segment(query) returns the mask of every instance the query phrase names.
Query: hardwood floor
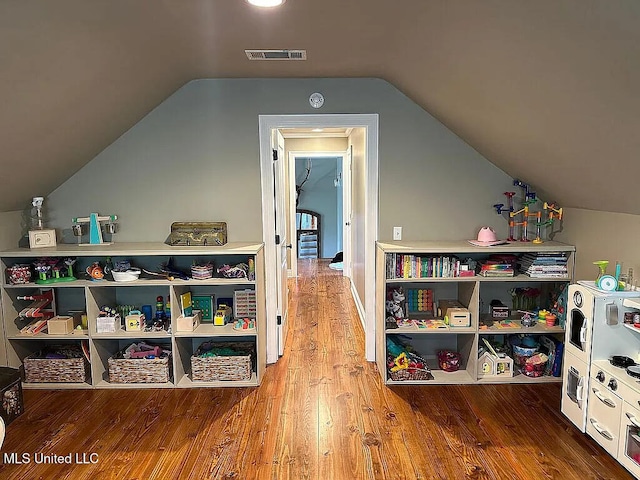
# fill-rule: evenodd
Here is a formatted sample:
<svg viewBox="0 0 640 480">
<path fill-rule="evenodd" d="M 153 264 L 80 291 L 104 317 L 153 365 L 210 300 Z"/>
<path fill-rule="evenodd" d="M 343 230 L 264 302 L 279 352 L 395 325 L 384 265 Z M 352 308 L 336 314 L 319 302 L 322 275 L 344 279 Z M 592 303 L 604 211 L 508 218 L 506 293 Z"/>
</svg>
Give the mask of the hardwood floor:
<svg viewBox="0 0 640 480">
<path fill-rule="evenodd" d="M 300 262 L 300 279 L 291 282 L 290 330 L 284 357 L 268 368 L 260 388 L 220 389 L 25 391 L 26 412 L 8 427 L 0 470 L 1 479 L 312 479 L 333 480 L 372 479 L 622 479 L 633 478 L 591 439 L 577 431 L 560 413 L 560 385 L 532 385 L 430 386 L 388 388 L 383 386 L 374 364 L 364 361 L 364 335 L 347 281 L 323 262 Z M 65 456 L 71 453 L 88 464 L 37 464 L 36 454 Z M 8 453 L 30 454 L 31 463 L 7 465 Z"/>
</svg>

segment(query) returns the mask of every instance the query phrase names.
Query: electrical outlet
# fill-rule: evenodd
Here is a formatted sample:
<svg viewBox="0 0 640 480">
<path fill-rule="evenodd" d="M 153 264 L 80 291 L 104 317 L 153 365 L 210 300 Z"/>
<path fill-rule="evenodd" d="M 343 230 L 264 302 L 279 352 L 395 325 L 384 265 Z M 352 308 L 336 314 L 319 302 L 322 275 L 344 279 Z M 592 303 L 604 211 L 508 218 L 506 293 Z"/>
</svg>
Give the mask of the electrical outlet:
<svg viewBox="0 0 640 480">
<path fill-rule="evenodd" d="M 399 227 L 393 227 L 393 240 L 402 240 L 402 227 L 397 226 Z"/>
</svg>

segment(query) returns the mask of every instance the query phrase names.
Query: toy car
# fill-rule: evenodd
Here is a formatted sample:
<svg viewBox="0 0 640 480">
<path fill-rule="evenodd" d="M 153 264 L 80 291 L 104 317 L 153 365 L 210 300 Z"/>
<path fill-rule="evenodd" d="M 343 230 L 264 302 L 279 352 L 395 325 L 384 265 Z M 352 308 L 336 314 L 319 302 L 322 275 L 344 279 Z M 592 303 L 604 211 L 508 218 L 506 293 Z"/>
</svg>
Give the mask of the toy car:
<svg viewBox="0 0 640 480">
<path fill-rule="evenodd" d="M 218 308 L 215 315 L 213 324 L 217 326 L 222 326 L 231 321 L 232 311 L 231 307 L 226 306 L 221 304 Z"/>
</svg>

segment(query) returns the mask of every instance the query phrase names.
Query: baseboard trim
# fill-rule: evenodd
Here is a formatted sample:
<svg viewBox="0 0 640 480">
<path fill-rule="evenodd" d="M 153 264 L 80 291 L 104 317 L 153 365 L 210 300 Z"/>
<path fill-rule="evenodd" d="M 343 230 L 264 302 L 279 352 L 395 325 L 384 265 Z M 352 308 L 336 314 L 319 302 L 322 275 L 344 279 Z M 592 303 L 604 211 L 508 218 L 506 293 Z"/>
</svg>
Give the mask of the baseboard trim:
<svg viewBox="0 0 640 480">
<path fill-rule="evenodd" d="M 363 329 L 366 331 L 365 322 L 365 310 L 356 288 L 352 278 L 350 278 L 350 283 L 352 295 Z"/>
</svg>

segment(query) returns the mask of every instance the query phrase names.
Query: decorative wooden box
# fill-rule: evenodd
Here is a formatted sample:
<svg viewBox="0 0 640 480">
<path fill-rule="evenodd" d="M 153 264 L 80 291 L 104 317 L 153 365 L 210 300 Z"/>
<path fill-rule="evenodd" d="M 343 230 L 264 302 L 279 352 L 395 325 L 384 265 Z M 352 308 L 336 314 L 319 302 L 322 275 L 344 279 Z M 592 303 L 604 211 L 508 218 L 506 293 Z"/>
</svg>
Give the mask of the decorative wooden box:
<svg viewBox="0 0 640 480">
<path fill-rule="evenodd" d="M 115 316 L 100 316 L 96 318 L 96 329 L 97 333 L 111 333 L 121 330 L 122 324 L 120 314 L 116 314 Z"/>
<path fill-rule="evenodd" d="M 62 335 L 71 333 L 74 329 L 74 318 L 71 316 L 57 316 L 50 318 L 47 322 L 47 326 L 48 334 L 53 335 Z"/>
<path fill-rule="evenodd" d="M 221 246 L 227 244 L 227 226 L 226 222 L 174 222 L 171 226 L 171 233 L 166 243 L 173 246 Z"/>
<path fill-rule="evenodd" d="M 191 332 L 195 331 L 200 324 L 201 318 L 200 311 L 196 311 L 192 316 L 186 316 L 180 315 L 176 320 L 176 331 L 187 331 Z"/>
</svg>

